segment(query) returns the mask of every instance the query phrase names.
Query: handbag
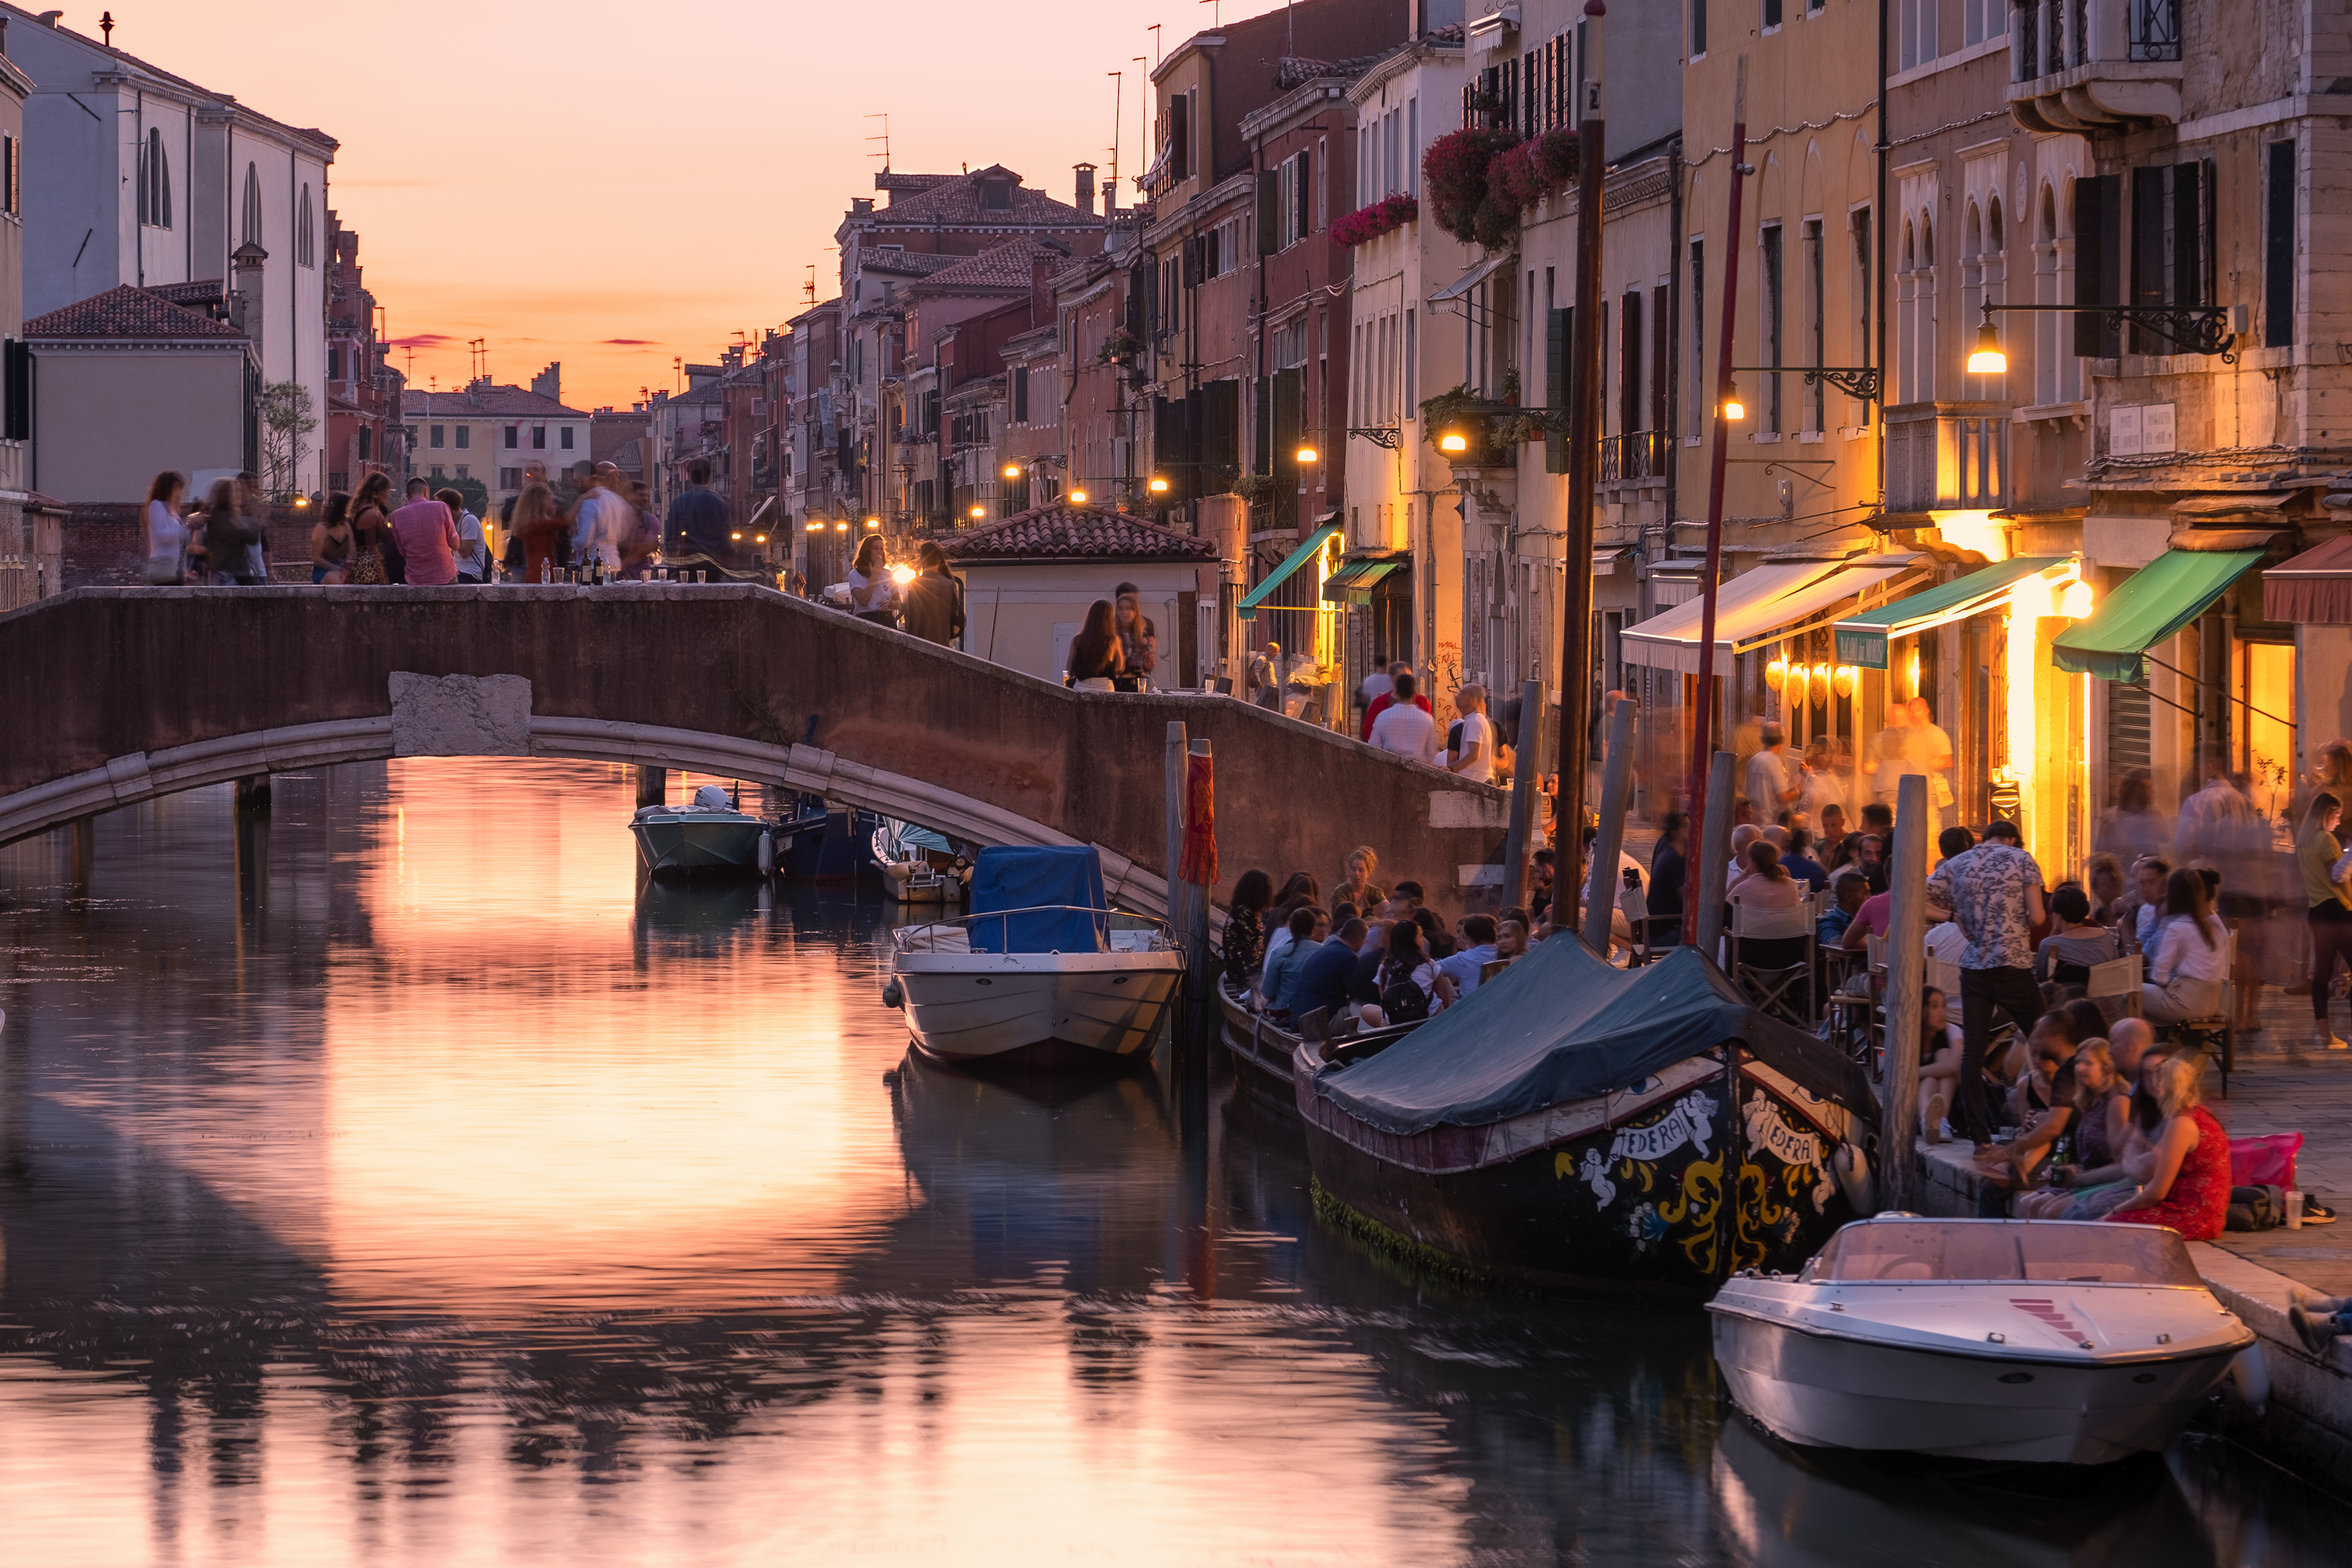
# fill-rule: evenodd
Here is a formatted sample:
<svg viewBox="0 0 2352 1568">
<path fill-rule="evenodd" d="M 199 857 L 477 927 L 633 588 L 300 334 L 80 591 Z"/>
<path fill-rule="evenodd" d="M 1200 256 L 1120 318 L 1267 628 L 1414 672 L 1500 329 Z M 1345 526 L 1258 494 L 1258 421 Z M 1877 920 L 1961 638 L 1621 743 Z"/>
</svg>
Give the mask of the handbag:
<svg viewBox="0 0 2352 1568">
<path fill-rule="evenodd" d="M 356 550 L 351 559 L 348 580 L 351 584 L 381 585 L 386 584 L 387 580 L 380 550 L 375 546 L 370 545 Z"/>
</svg>

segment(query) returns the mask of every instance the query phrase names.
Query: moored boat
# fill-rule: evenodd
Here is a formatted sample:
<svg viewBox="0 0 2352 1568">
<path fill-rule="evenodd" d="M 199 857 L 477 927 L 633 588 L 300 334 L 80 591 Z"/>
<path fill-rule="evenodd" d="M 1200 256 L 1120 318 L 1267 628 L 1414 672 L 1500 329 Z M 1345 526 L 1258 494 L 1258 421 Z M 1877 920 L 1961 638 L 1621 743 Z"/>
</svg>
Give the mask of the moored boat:
<svg viewBox="0 0 2352 1568">
<path fill-rule="evenodd" d="M 742 811 L 728 792 L 716 785 L 702 785 L 688 804 L 640 806 L 630 822 L 643 867 L 656 877 L 709 875 L 759 875 L 781 864 L 795 835 L 822 827 L 822 819 L 778 823 Z M 768 840 L 763 865 L 762 837 Z"/>
<path fill-rule="evenodd" d="M 1183 955 L 1165 923 L 1110 910 L 1103 893 L 1098 856 L 1090 848 L 988 848 L 981 851 L 971 883 L 971 914 L 900 929 L 893 933 L 892 977 L 885 988 L 885 1002 L 903 1007 L 916 1046 L 939 1059 L 966 1064 L 1042 1068 L 1114 1065 L 1149 1052 L 1183 970 Z"/>
<path fill-rule="evenodd" d="M 971 862 L 943 836 L 913 825 L 885 818 L 870 837 L 873 854 L 885 878 L 885 891 L 900 903 L 921 904 L 961 903 L 965 897 Z"/>
<path fill-rule="evenodd" d="M 1286 1119 L 1296 1113 L 1297 1103 L 1293 1082 L 1293 1058 L 1307 1037 L 1295 1026 L 1302 1022 L 1292 1016 L 1277 1018 L 1255 1010 L 1235 994 L 1229 981 L 1220 978 L 1215 988 L 1222 1019 L 1221 1038 L 1235 1068 L 1236 1080 L 1255 1100 L 1278 1110 Z M 1350 1035 L 1339 1043 L 1352 1055 L 1362 1055 L 1422 1026 L 1418 1022 Z"/>
<path fill-rule="evenodd" d="M 1617 970 L 1565 934 L 1542 944 L 1464 1001 L 1386 1047 L 1300 1043 L 1292 1055 L 1292 1087 L 1318 1187 L 1348 1214 L 1469 1271 L 1568 1289 L 1625 1289 L 1696 1299 L 1740 1268 L 1795 1268 L 1857 1212 L 1834 1163 L 1841 1144 L 1860 1142 L 1872 1101 L 1856 1068 L 1825 1043 L 1761 1016 L 1715 966 L 1686 947 L 1641 969 Z"/>
<path fill-rule="evenodd" d="M 1717 1361 L 1734 1402 L 1778 1437 L 1803 1447 L 1901 1451 L 1976 1460 L 2095 1465 L 2164 1448 L 2243 1354 L 2260 1355 L 2252 1333 L 2205 1288 L 2179 1234 L 2159 1227 L 2089 1222 L 1943 1219 L 1892 1215 L 1848 1226 L 1792 1277 L 1745 1273 L 1727 1282 L 1709 1304 Z"/>
</svg>

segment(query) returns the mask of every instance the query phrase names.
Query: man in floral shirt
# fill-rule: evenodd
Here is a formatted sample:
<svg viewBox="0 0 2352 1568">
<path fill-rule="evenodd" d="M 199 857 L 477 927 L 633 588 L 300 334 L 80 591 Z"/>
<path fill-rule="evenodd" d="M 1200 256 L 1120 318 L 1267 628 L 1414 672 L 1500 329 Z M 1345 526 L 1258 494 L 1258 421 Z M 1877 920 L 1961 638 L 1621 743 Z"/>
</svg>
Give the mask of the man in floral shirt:
<svg viewBox="0 0 2352 1568">
<path fill-rule="evenodd" d="M 1928 901 L 1949 908 L 1967 942 L 1959 959 L 1964 1039 L 1958 1087 L 1961 1103 L 1952 1108 L 1957 1131 L 1983 1146 L 1990 1142 L 1993 1128 L 1987 1103 L 1982 1068 L 1997 1008 L 2022 1032 L 2029 1031 L 2042 1010 L 2041 993 L 2032 977 L 2032 929 L 2044 919 L 2043 881 L 2038 864 L 2019 847 L 2020 834 L 2013 823 L 1994 822 L 1979 846 L 1944 861 L 1927 881 Z"/>
</svg>

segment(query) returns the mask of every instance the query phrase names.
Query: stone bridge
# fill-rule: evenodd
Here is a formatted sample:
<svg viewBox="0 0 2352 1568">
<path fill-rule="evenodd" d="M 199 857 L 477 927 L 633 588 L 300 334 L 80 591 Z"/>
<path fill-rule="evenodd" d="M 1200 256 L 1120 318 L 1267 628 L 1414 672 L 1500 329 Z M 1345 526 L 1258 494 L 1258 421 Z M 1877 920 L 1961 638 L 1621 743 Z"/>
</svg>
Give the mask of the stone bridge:
<svg viewBox="0 0 2352 1568">
<path fill-rule="evenodd" d="M 1171 719 L 1213 742 L 1223 889 L 1246 868 L 1310 869 L 1328 889 L 1358 843 L 1379 850 L 1383 881 L 1418 877 L 1434 901 L 1455 907 L 1491 900 L 1507 818 L 1505 795 L 1223 697 L 1079 693 L 760 587 L 648 584 L 603 587 L 79 588 L 0 617 L 0 844 L 152 797 L 256 774 L 404 755 L 539 756 L 655 765 L 771 782 L 987 844 L 1097 845 L 1121 901 L 1150 912 L 1163 909 L 1165 732 Z"/>
</svg>

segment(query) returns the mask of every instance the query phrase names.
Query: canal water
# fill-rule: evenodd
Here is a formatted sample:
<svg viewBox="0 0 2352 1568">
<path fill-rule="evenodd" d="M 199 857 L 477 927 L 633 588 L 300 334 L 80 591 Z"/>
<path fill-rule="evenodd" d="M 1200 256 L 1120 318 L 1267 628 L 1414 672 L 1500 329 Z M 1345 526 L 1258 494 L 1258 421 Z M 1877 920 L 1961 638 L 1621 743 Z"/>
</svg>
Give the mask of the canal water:
<svg viewBox="0 0 2352 1568">
<path fill-rule="evenodd" d="M 981 1081 L 914 1060 L 877 992 L 892 914 L 875 889 L 640 887 L 619 770 L 550 763 L 422 760 L 279 777 L 270 816 L 240 823 L 218 789 L 103 817 L 85 879 L 59 835 L 0 851 L 0 1556 L 8 1564 L 922 1563 L 2104 1563 L 2235 1568 L 2342 1562 L 2352 1513 L 2220 1443 L 2189 1438 L 2162 1460 L 2084 1475 L 1953 1475 L 1791 1456 L 1717 1405 L 1700 1314 L 1484 1297 L 1421 1279 L 1315 1221 L 1295 1137 L 1213 1079 L 1208 1113 L 1188 1131 L 1164 1071 L 1052 1094 Z"/>
</svg>

